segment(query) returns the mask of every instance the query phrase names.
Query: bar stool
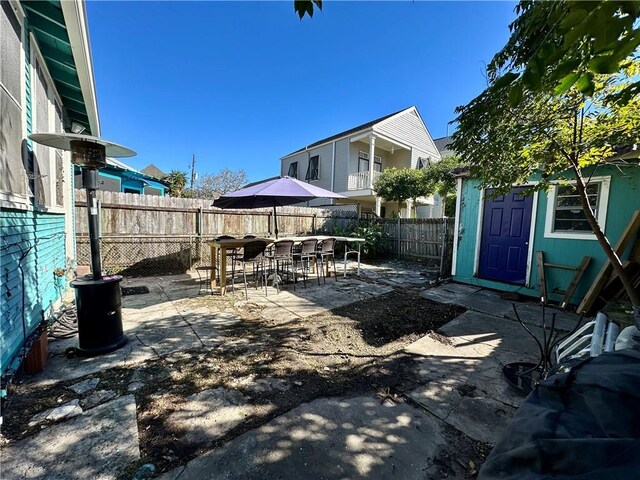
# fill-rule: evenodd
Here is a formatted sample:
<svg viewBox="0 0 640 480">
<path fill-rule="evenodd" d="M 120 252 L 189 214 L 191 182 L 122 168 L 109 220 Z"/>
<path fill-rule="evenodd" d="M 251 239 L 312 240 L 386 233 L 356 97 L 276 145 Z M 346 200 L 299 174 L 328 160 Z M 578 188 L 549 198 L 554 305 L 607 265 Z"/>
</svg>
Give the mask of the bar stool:
<svg viewBox="0 0 640 480">
<path fill-rule="evenodd" d="M 280 265 L 284 265 L 284 270 L 289 265 L 291 265 L 291 271 L 293 276 L 294 286 L 294 290 L 295 292 L 297 280 L 296 270 L 296 263 L 294 260 L 293 250 L 294 240 L 279 240 L 272 245 L 272 252 L 266 256 L 275 265 L 274 278 L 274 283 L 279 294 L 279 275 L 278 273 Z"/>
<path fill-rule="evenodd" d="M 200 295 L 204 289 L 204 291 L 211 290 L 211 294 L 213 295 L 213 291 L 210 287 L 211 273 L 214 269 L 210 266 L 200 266 L 195 268 L 198 274 L 199 280 L 199 290 L 198 295 Z"/>
<path fill-rule="evenodd" d="M 322 271 L 323 281 L 326 285 L 326 276 L 324 268 L 325 259 L 326 260 L 332 259 L 334 270 L 334 276 L 337 282 L 338 280 L 335 262 L 335 253 L 334 251 L 336 240 L 335 238 L 331 237 L 318 242 L 318 248 L 316 254 L 317 258 L 320 262 L 320 267 Z"/>
<path fill-rule="evenodd" d="M 294 253 L 294 261 L 299 261 L 301 265 L 303 277 L 303 283 L 306 289 L 306 272 L 310 269 L 311 261 L 315 261 L 317 258 L 318 241 L 314 238 L 308 238 L 301 242 L 299 251 Z M 318 284 L 320 286 L 320 272 L 316 264 L 316 272 Z M 305 270 L 305 261 L 308 267 Z"/>
<path fill-rule="evenodd" d="M 243 251 L 242 255 L 234 255 L 232 258 L 232 287 L 234 291 L 235 273 L 235 267 L 237 262 L 240 262 L 242 268 L 245 292 L 245 296 L 248 300 L 247 280 L 246 271 L 247 265 L 251 265 L 253 268 L 255 287 L 257 290 L 257 278 L 262 270 L 262 282 L 265 288 L 265 295 L 268 295 L 267 288 L 267 282 L 265 264 L 264 265 L 265 258 L 264 253 L 267 246 L 267 242 L 260 240 L 255 240 L 244 245 Z"/>
</svg>

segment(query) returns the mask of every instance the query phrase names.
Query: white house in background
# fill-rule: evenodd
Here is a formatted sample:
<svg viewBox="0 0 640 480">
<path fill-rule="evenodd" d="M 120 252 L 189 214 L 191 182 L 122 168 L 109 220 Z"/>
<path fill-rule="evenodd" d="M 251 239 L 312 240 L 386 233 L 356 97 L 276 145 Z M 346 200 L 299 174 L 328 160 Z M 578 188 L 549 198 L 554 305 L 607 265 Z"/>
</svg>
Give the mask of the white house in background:
<svg viewBox="0 0 640 480">
<path fill-rule="evenodd" d="M 361 214 L 375 214 L 383 218 L 399 214 L 404 217 L 409 216 L 413 205 L 411 200 L 399 213 L 397 202 L 387 202 L 375 194 L 373 184 L 383 170 L 393 167 L 419 169 L 441 160 L 441 156 L 416 107 L 412 106 L 315 142 L 281 158 L 281 174 L 300 179 L 332 191 L 340 193 L 349 198 L 342 200 L 335 200 L 331 203 L 357 203 Z M 437 196 L 418 199 L 415 211 L 419 218 L 434 218 L 443 216 L 441 200 Z M 326 200 L 319 200 L 309 203 L 315 205 L 327 204 Z"/>
</svg>

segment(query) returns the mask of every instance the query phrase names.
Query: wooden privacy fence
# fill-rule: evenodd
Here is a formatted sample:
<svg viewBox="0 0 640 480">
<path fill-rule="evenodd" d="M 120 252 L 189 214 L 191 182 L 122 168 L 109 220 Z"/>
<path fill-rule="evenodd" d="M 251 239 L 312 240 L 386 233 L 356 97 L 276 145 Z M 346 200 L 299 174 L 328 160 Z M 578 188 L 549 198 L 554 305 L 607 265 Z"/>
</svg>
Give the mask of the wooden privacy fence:
<svg viewBox="0 0 640 480">
<path fill-rule="evenodd" d="M 445 218 L 437 218 L 435 219 L 392 219 L 374 220 L 381 225 L 387 239 L 387 245 L 389 253 L 394 254 L 399 258 L 414 258 L 426 260 L 438 266 L 442 276 L 448 276 L 451 271 L 451 266 L 453 246 L 453 219 Z"/>
<path fill-rule="evenodd" d="M 125 193 L 98 191 L 100 218 L 100 234 L 103 268 L 110 273 L 122 273 L 130 275 L 145 275 L 182 273 L 195 266 L 210 263 L 210 253 L 206 242 L 222 234 L 240 237 L 245 235 L 274 236 L 273 209 L 231 210 L 213 209 L 211 200 L 148 196 Z M 301 235 L 330 232 L 337 227 L 344 228 L 358 217 L 355 205 L 346 205 L 342 208 L 327 209 L 291 206 L 277 208 L 277 222 L 280 236 Z M 76 257 L 79 265 L 88 265 L 90 256 L 89 249 L 86 195 L 83 190 L 75 190 Z"/>
<path fill-rule="evenodd" d="M 182 273 L 196 266 L 210 264 L 210 250 L 206 242 L 224 234 L 239 237 L 246 235 L 273 236 L 273 209 L 237 210 L 212 209 L 211 200 L 148 196 L 116 192 L 104 192 L 98 191 L 100 217 L 100 237 L 103 268 L 108 272 L 136 276 Z M 360 221 L 379 223 L 386 239 L 387 253 L 400 258 L 410 258 L 424 260 L 438 267 L 442 276 L 447 276 L 451 270 L 453 238 L 453 221 L 448 219 L 376 219 Z M 281 236 L 327 234 L 348 229 L 357 219 L 357 208 L 354 204 L 327 208 L 291 207 L 278 207 L 278 229 Z M 86 200 L 85 191 L 76 190 L 75 218 L 77 257 L 78 265 L 88 265 L 90 261 Z"/>
</svg>

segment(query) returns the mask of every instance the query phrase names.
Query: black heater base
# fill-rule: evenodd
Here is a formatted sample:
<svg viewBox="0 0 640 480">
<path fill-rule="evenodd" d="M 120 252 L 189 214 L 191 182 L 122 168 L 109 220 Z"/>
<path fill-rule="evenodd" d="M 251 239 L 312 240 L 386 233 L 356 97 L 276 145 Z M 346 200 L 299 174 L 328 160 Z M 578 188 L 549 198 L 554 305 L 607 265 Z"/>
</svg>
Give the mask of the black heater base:
<svg viewBox="0 0 640 480">
<path fill-rule="evenodd" d="M 127 339 L 123 332 L 121 309 L 121 293 L 120 284 L 122 276 L 109 276 L 94 280 L 92 276 L 84 276 L 72 281 L 71 285 L 75 290 L 78 324 L 79 347 L 75 353 L 79 356 L 97 356 L 114 351 L 122 347 L 127 343 Z"/>
</svg>

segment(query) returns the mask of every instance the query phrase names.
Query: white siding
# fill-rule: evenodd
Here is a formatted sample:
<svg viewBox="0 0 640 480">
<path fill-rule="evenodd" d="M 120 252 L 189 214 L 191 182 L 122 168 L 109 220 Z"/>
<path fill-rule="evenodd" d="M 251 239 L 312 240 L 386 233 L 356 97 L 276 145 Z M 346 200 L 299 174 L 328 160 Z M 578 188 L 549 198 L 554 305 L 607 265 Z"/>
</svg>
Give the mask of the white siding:
<svg viewBox="0 0 640 480">
<path fill-rule="evenodd" d="M 396 139 L 404 143 L 428 153 L 434 158 L 439 160 L 440 156 L 431 136 L 420 118 L 414 109 L 409 110 L 378 124 L 374 125 L 373 130 L 392 139 Z"/>
<path fill-rule="evenodd" d="M 431 152 L 414 148 L 411 152 L 411 167 L 409 168 L 415 169 L 417 166 L 419 158 L 426 158 L 433 162 L 437 162 L 441 160 L 439 154 L 435 155 Z"/>
<path fill-rule="evenodd" d="M 335 179 L 334 186 L 334 191 L 339 192 L 347 191 L 347 185 L 349 170 L 349 153 L 350 143 L 348 138 L 347 138 L 336 141 Z"/>
<path fill-rule="evenodd" d="M 302 152 L 281 161 L 281 175 L 287 175 L 289 167 L 293 162 L 298 161 L 298 179 L 304 182 L 309 162 L 309 158 L 319 155 L 319 180 L 312 182 L 315 185 L 331 191 L 331 178 L 333 147 L 333 142 L 322 146 L 309 149 L 308 152 Z"/>
</svg>

